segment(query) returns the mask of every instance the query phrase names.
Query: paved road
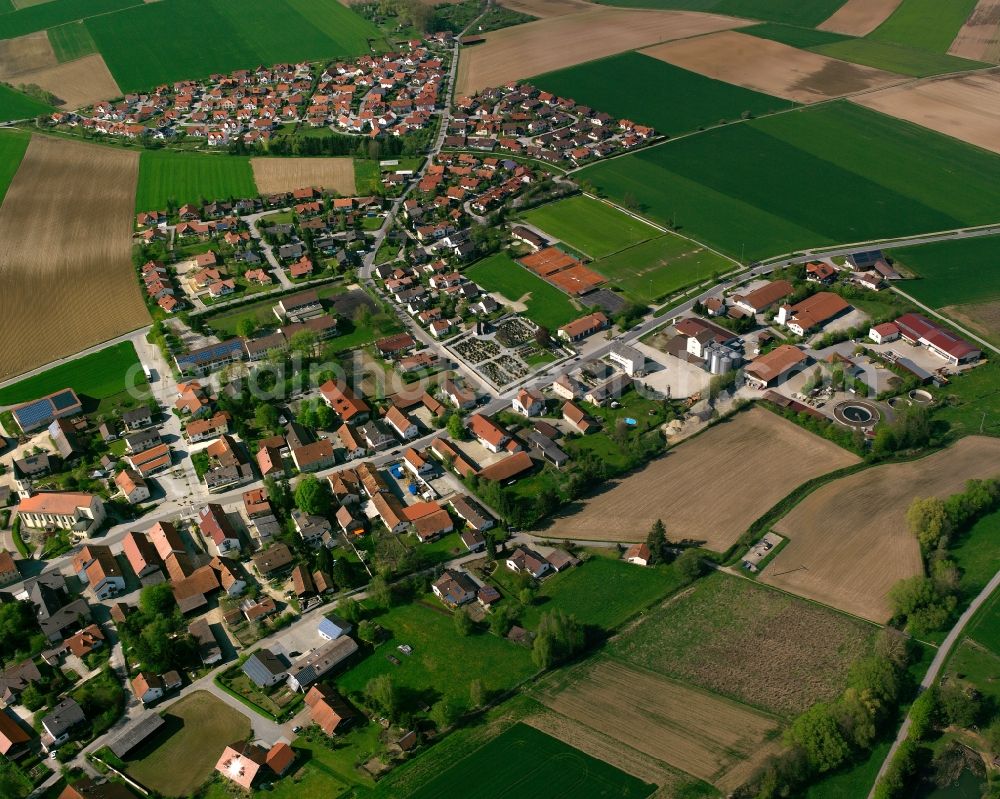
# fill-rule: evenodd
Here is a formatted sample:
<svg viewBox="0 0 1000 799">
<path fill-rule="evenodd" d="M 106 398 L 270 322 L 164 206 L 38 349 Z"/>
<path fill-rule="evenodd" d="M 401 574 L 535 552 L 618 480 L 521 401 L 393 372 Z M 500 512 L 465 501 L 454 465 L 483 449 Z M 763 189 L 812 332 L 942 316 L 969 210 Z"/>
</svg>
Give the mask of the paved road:
<svg viewBox="0 0 1000 799">
<path fill-rule="evenodd" d="M 939 648 L 919 686 L 921 692 L 931 687 L 937 679 L 953 648 L 970 620 L 991 595 L 1000 588 L 1000 571 L 998 571 L 962 614 L 952 628 Z M 901 726 L 896 738 L 880 768 L 875 782 L 868 795 L 868 799 L 872 799 L 876 787 L 890 765 L 899 747 L 907 738 L 911 724 L 911 719 L 908 713 Z"/>
</svg>

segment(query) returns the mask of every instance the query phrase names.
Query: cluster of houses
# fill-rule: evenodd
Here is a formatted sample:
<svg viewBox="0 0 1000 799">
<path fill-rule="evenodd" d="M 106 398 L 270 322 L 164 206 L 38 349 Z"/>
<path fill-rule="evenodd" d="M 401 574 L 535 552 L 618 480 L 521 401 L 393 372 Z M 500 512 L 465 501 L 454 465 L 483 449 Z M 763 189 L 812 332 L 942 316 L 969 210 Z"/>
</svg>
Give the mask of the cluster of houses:
<svg viewBox="0 0 1000 799">
<path fill-rule="evenodd" d="M 398 52 L 361 56 L 355 60 L 316 65 L 305 62 L 215 74 L 202 81 L 188 80 L 159 86 L 147 93 L 129 93 L 116 102 L 100 102 L 81 113 L 53 112 L 50 124 L 82 128 L 95 133 L 128 139 L 170 140 L 181 134 L 204 141 L 209 146 L 225 146 L 237 139 L 249 145 L 267 145 L 275 130 L 286 124 L 332 128 L 344 133 L 374 137 L 386 135 L 400 136 L 428 125 L 439 103 L 446 72 L 442 57 L 418 39 L 404 43 Z"/>
<path fill-rule="evenodd" d="M 501 87 L 487 89 L 475 95 L 455 98 L 456 112 L 449 122 L 445 148 L 480 150 L 490 152 L 501 150 L 553 163 L 581 164 L 638 147 L 655 137 L 654 129 L 578 104 L 572 99 L 562 98 L 529 85 L 515 82 Z"/>
</svg>

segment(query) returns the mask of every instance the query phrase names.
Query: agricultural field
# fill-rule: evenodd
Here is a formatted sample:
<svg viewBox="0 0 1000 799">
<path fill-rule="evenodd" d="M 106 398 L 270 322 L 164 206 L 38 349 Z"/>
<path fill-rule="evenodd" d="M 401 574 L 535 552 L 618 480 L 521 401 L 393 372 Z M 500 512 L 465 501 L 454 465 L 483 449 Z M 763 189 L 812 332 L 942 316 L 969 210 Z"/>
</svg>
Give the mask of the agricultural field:
<svg viewBox="0 0 1000 799">
<path fill-rule="evenodd" d="M 133 91 L 180 79 L 200 78 L 214 72 L 225 72 L 241 67 L 358 55 L 369 50 L 368 40 L 379 38 L 378 32 L 371 24 L 336 0 L 171 0 L 167 3 L 144 4 L 118 13 L 88 18 L 86 25 L 122 91 Z M 156 48 L 134 48 L 125 44 L 151 38 L 158 40 Z M 197 20 L 197 24 L 177 27 L 178 18 Z"/>
<path fill-rule="evenodd" d="M 86 26 L 81 22 L 72 22 L 48 30 L 47 35 L 57 59 L 61 62 L 71 61 L 97 52 L 97 47 Z"/>
<path fill-rule="evenodd" d="M 979 0 L 975 8 L 962 26 L 948 50 L 948 52 L 956 56 L 995 63 L 1000 62 L 1000 0 Z"/>
<path fill-rule="evenodd" d="M 355 181 L 354 160 L 349 157 L 345 158 L 252 158 L 250 164 L 252 169 L 254 182 L 262 194 L 286 192 L 310 186 L 320 188 L 345 196 L 355 195 Z"/>
<path fill-rule="evenodd" d="M 949 546 L 949 555 L 958 564 L 961 574 L 959 580 L 958 591 L 963 604 L 971 601 L 988 583 L 1000 568 L 1000 512 L 995 512 L 980 519 L 970 528 L 952 539 Z"/>
<path fill-rule="evenodd" d="M 600 258 L 647 240 L 662 235 L 659 230 L 601 201 L 580 194 L 534 208 L 523 214 L 525 220 L 590 258 Z"/>
<path fill-rule="evenodd" d="M 430 799 L 459 794 L 497 799 L 644 799 L 653 793 L 655 786 L 640 781 L 621 771 L 527 725 L 517 724 L 465 758 L 455 763 L 411 794 L 409 799 Z"/>
<path fill-rule="evenodd" d="M 966 480 L 996 476 L 1000 459 L 1000 439 L 969 435 L 942 451 L 913 461 L 876 466 L 826 484 L 816 490 L 773 526 L 775 531 L 790 539 L 761 575 L 762 582 L 880 623 L 892 616 L 887 593 L 898 580 L 924 573 L 917 541 L 906 526 L 905 513 L 915 498 L 948 496 L 963 490 Z"/>
<path fill-rule="evenodd" d="M 140 783 L 168 797 L 190 796 L 211 774 L 223 747 L 227 743 L 246 739 L 251 734 L 251 726 L 248 718 L 205 691 L 198 691 L 184 697 L 166 708 L 164 717 L 167 724 L 127 757 L 127 773 Z M 163 768 L 168 763 L 183 764 L 183 768 Z"/>
<path fill-rule="evenodd" d="M 854 101 L 866 107 L 947 135 L 1000 154 L 1000 122 L 992 111 L 994 99 L 1000 89 L 1000 75 L 982 73 L 945 78 L 940 80 L 887 89 L 858 98 Z"/>
<path fill-rule="evenodd" d="M 738 31 L 725 31 L 711 35 L 660 44 L 643 51 L 650 56 L 720 81 L 800 103 L 812 103 L 892 84 L 901 80 L 899 75 L 830 58 L 815 52 L 797 49 L 777 41 L 746 34 Z"/>
<path fill-rule="evenodd" d="M 664 522 L 669 540 L 692 540 L 713 551 L 726 552 L 746 530 L 749 525 L 799 485 L 816 476 L 857 463 L 858 457 L 766 410 L 755 407 L 713 427 L 616 483 L 613 487 L 583 501 L 581 510 L 569 516 L 558 517 L 545 531 L 546 537 L 602 540 L 641 541 L 658 518 Z M 650 496 L 650 486 L 671 486 Z"/>
<path fill-rule="evenodd" d="M 601 0 L 603 4 L 621 6 L 663 9 L 672 9 L 713 13 L 792 24 L 807 27 L 814 27 L 829 17 L 843 4 L 845 0 L 810 0 L 806 2 L 799 0 Z"/>
<path fill-rule="evenodd" d="M 894 13 L 871 34 L 871 38 L 878 40 L 939 53 L 947 52 L 959 31 L 976 5 L 977 0 L 952 0 L 948 3 L 937 0 L 903 0 Z"/>
<path fill-rule="evenodd" d="M 800 49 L 807 49 L 850 39 L 851 37 L 826 30 L 821 30 L 776 23 L 762 23 L 753 26 L 741 29 L 743 33 L 778 42 Z"/>
<path fill-rule="evenodd" d="M 753 709 L 685 685 L 651 672 L 601 657 L 545 679 L 533 692 L 534 697 L 551 710 L 584 726 L 593 728 L 626 746 L 727 791 L 736 789 L 777 747 L 767 743 L 779 730 L 778 720 Z"/>
<path fill-rule="evenodd" d="M 0 133 L 0 205 L 22 160 L 30 139 L 29 135 L 19 130 L 5 130 Z"/>
<path fill-rule="evenodd" d="M 564 293 L 527 270 L 504 253 L 499 253 L 477 263 L 466 270 L 467 276 L 487 291 L 498 293 L 508 300 L 508 304 L 521 311 L 534 322 L 553 330 L 577 317 L 580 313 Z"/>
<path fill-rule="evenodd" d="M 960 58 L 954 56 L 906 47 L 894 43 L 882 42 L 870 38 L 866 39 L 852 39 L 812 48 L 812 52 L 912 77 L 922 77 L 973 69 L 980 69 L 988 65 L 979 62 Z"/>
<path fill-rule="evenodd" d="M 0 380 L 17 375 L 148 324 L 149 316 L 138 287 L 131 258 L 132 211 L 139 168 L 138 153 L 34 135 L 0 209 L 0 271 L 7 289 L 0 294 Z"/>
<path fill-rule="evenodd" d="M 722 16 L 628 9 L 615 9 L 593 6 L 588 11 L 551 17 L 485 34 L 486 41 L 463 51 L 459 62 L 456 92 L 466 94 L 515 80 L 563 69 L 586 62 L 665 41 L 704 34 L 748 24 L 744 21 Z"/>
<path fill-rule="evenodd" d="M 898 283 L 901 290 L 934 309 L 1000 299 L 1000 236 L 987 236 L 946 241 L 887 251 L 895 263 L 916 274 L 916 279 Z"/>
<path fill-rule="evenodd" d="M 577 174 L 617 201 L 627 194 L 635 198 L 643 214 L 706 242 L 725 253 L 738 257 L 744 244 L 747 258 L 755 259 L 803 248 L 913 234 L 993 222 L 1000 216 L 1000 158 L 950 138 L 841 101 L 718 129 L 589 167 Z M 836 191 L 815 192 L 815 186 L 836 186 Z M 803 173 L 812 176 L 807 183 L 800 179 Z"/>
<path fill-rule="evenodd" d="M 53 111 L 51 107 L 1 83 L 0 84 L 0 122 L 28 119 L 43 115 L 47 115 Z"/>
<path fill-rule="evenodd" d="M 26 7 L 7 14 L 0 14 L 0 39 L 8 39 L 44 30 L 94 15 L 106 14 L 141 4 L 140 0 L 51 0 L 47 2 Z"/>
<path fill-rule="evenodd" d="M 126 341 L 70 361 L 0 389 L 0 406 L 15 405 L 45 396 L 67 387 L 72 388 L 87 405 L 86 398 L 100 401 L 125 391 L 127 387 L 127 374 L 130 370 L 137 374 L 137 383 L 146 383 L 133 343 Z"/>
<path fill-rule="evenodd" d="M 542 89 L 604 111 L 620 119 L 629 119 L 673 136 L 749 115 L 758 116 L 792 107 L 795 103 L 703 76 L 640 53 L 629 52 L 532 78 L 531 83 Z"/>
<path fill-rule="evenodd" d="M 136 211 L 163 209 L 172 201 L 178 205 L 236 197 L 250 197 L 258 194 L 249 158 L 224 154 L 187 154 L 158 150 L 142 152 L 135 206 Z"/>
<path fill-rule="evenodd" d="M 425 705 L 431 705 L 443 696 L 467 705 L 470 680 L 480 679 L 488 693 L 507 690 L 533 674 L 535 669 L 528 649 L 486 632 L 478 632 L 463 638 L 456 633 L 451 613 L 431 594 L 417 601 L 394 607 L 377 617 L 376 622 L 388 632 L 389 638 L 366 656 L 357 655 L 353 666 L 336 678 L 337 687 L 346 694 L 362 691 L 369 680 L 379 674 L 389 673 L 400 690 L 406 712 L 415 712 Z M 401 656 L 395 647 L 406 643 L 414 649 L 410 656 Z M 401 662 L 397 667 L 386 659 L 387 654 L 399 655 Z"/>
<path fill-rule="evenodd" d="M 41 31 L 12 39 L 0 40 L 0 80 L 16 85 L 24 82 L 17 77 L 21 74 L 35 69 L 51 66 L 57 63 L 56 56 L 45 32 Z"/>
<path fill-rule="evenodd" d="M 831 699 L 842 690 L 850 663 L 870 649 L 875 628 L 865 623 L 741 578 L 717 572 L 697 582 L 694 588 L 646 614 L 642 620 L 611 642 L 607 651 L 615 659 L 728 696 L 753 707 L 789 718 L 817 702 Z"/>
<path fill-rule="evenodd" d="M 865 36 L 873 31 L 893 13 L 900 4 L 901 0 L 848 0 L 827 19 L 818 26 L 819 30 L 829 31 L 856 36 Z"/>
<path fill-rule="evenodd" d="M 725 273 L 735 267 L 733 262 L 689 239 L 669 233 L 593 262 L 589 266 L 642 305 L 655 302 L 687 286 L 709 278 L 716 273 Z"/>
<path fill-rule="evenodd" d="M 75 109 L 121 95 L 120 90 L 103 59 L 99 54 L 91 54 L 66 63 L 61 63 L 23 73 L 17 76 L 17 82 L 36 84 L 58 98 L 61 108 L 68 110 Z"/>
</svg>

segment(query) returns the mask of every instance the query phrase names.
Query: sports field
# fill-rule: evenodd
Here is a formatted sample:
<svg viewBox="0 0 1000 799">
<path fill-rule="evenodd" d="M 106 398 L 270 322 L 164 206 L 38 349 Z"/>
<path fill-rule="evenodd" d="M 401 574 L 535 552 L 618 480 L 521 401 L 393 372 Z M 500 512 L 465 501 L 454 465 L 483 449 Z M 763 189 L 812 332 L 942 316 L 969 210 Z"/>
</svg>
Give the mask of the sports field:
<svg viewBox="0 0 1000 799">
<path fill-rule="evenodd" d="M 672 219 L 682 231 L 738 258 L 744 244 L 747 258 L 758 258 L 808 247 L 855 242 L 994 222 L 1000 215 L 1000 158 L 947 137 L 842 101 L 713 130 L 589 167 L 578 173 L 615 201 L 632 194 L 648 216 L 666 224 Z"/>
<path fill-rule="evenodd" d="M 53 108 L 1 83 L 0 85 L 0 122 L 33 118 L 42 115 L 47 115 L 52 112 Z"/>
<path fill-rule="evenodd" d="M 410 795 L 410 799 L 438 799 L 443 796 L 461 795 L 473 799 L 625 799 L 642 799 L 651 795 L 657 786 L 644 783 L 621 771 L 527 725 L 517 724 L 465 758 L 444 771 Z"/>
<path fill-rule="evenodd" d="M 872 39 L 898 44 L 908 47 L 945 54 L 976 4 L 978 0 L 904 0 L 895 12 L 870 35 Z"/>
<path fill-rule="evenodd" d="M 733 262 L 687 239 L 668 233 L 593 262 L 589 266 L 640 303 L 654 302 L 684 287 L 709 278 L 715 273 L 723 273 L 734 268 Z"/>
<path fill-rule="evenodd" d="M 67 62 L 97 52 L 96 44 L 91 36 L 87 27 L 81 22 L 71 22 L 48 30 L 48 37 L 54 52 L 60 62 Z"/>
<path fill-rule="evenodd" d="M 889 250 L 889 255 L 902 266 L 918 275 L 918 279 L 901 282 L 898 287 L 911 296 L 934 308 L 1000 299 L 1000 235 L 939 242 L 920 246 Z"/>
<path fill-rule="evenodd" d="M 5 195 L 26 151 L 30 138 L 28 134 L 19 130 L 5 130 L 0 133 L 0 203 L 1 205 Z"/>
<path fill-rule="evenodd" d="M 192 79 L 241 67 L 358 55 L 368 51 L 368 39 L 380 37 L 373 26 L 337 0 L 174 0 L 145 4 L 119 13 L 89 18 L 86 25 L 123 92 L 137 90 L 180 79 Z M 156 40 L 156 47 L 132 47 L 133 42 Z"/>
<path fill-rule="evenodd" d="M 249 157 L 223 155 L 185 154 L 160 150 L 142 152 L 135 206 L 137 211 L 163 210 L 170 200 L 179 205 L 235 197 L 250 197 L 258 194 Z"/>
<path fill-rule="evenodd" d="M 628 52 L 531 78 L 531 82 L 539 88 L 607 112 L 620 119 L 627 119 L 656 128 L 658 132 L 675 135 L 739 118 L 745 113 L 757 116 L 792 107 L 794 103 L 707 77 L 636 52 Z"/>
<path fill-rule="evenodd" d="M 659 230 L 603 202 L 581 194 L 537 207 L 526 212 L 523 216 L 528 222 L 591 258 L 600 258 L 662 234 Z"/>
<path fill-rule="evenodd" d="M 870 650 L 874 626 L 739 577 L 716 573 L 698 582 L 691 591 L 646 614 L 640 622 L 616 638 L 607 649 L 617 659 L 726 695 L 752 706 L 786 716 L 796 715 L 816 702 L 832 699 L 843 687 L 848 668 L 855 659 Z"/>
<path fill-rule="evenodd" d="M 581 315 L 565 294 L 532 273 L 503 253 L 499 253 L 475 264 L 466 271 L 467 276 L 487 291 L 499 293 L 508 300 L 510 304 L 538 324 L 553 330 Z"/>
<path fill-rule="evenodd" d="M 715 13 L 762 20 L 780 22 L 808 27 L 814 27 L 829 17 L 843 4 L 843 0 L 746 0 L 600 0 L 603 4 L 641 8 L 672 9 Z"/>
<path fill-rule="evenodd" d="M 50 28 L 75 20 L 82 19 L 89 16 L 108 13 L 132 6 L 141 5 L 141 0 L 49 0 L 51 1 L 27 7 L 8 14 L 0 14 L 0 39 L 7 39 Z"/>
<path fill-rule="evenodd" d="M 19 404 L 47 395 L 68 387 L 73 389 L 77 394 L 100 400 L 122 392 L 126 389 L 126 376 L 131 368 L 136 384 L 146 383 L 133 343 L 126 341 L 71 361 L 6 387 L 0 389 L 0 406 Z"/>
</svg>

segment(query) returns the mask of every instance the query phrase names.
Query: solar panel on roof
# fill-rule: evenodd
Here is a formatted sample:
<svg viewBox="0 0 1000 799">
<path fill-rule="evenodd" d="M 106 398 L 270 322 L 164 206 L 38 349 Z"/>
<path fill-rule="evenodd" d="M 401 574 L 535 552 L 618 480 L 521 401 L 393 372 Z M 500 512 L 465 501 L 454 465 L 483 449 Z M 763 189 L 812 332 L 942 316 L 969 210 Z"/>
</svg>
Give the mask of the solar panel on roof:
<svg viewBox="0 0 1000 799">
<path fill-rule="evenodd" d="M 61 411 L 76 405 L 80 403 L 72 389 L 67 389 L 51 396 L 50 401 L 57 411 Z"/>
<path fill-rule="evenodd" d="M 23 429 L 25 425 L 31 426 L 52 417 L 52 407 L 48 399 L 43 399 L 31 402 L 13 411 L 14 416 Z"/>
</svg>

